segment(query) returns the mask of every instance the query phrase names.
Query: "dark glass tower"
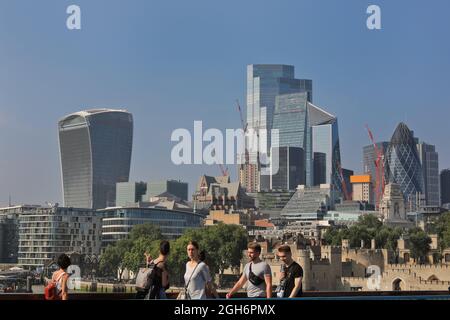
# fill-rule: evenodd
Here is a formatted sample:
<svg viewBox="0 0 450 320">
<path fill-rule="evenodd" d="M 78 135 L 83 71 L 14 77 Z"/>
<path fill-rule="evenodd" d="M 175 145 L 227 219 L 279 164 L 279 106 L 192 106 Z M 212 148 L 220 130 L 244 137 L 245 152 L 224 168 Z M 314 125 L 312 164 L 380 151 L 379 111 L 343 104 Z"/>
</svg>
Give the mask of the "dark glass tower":
<svg viewBox="0 0 450 320">
<path fill-rule="evenodd" d="M 58 124 L 64 206 L 69 207 L 100 209 L 115 204 L 116 182 L 127 182 L 129 178 L 133 132 L 133 120 L 131 114 L 124 110 L 96 109 L 94 110 L 81 111 L 64 117 Z"/>
<path fill-rule="evenodd" d="M 450 169 L 446 169 L 441 171 L 440 175 L 441 195 L 441 203 L 444 204 L 450 204 Z"/>
<path fill-rule="evenodd" d="M 297 186 L 305 184 L 305 156 L 302 148 L 292 147 L 278 147 L 276 148 L 272 148 L 272 157 L 274 154 L 278 155 L 278 172 L 271 175 L 270 178 L 270 190 L 280 190 L 285 191 L 292 190 L 296 190 Z M 272 159 L 272 166 L 275 162 L 275 159 Z"/>
<path fill-rule="evenodd" d="M 405 199 L 408 203 L 412 201 L 414 203 L 418 194 L 424 194 L 424 184 L 423 173 L 415 141 L 413 134 L 404 123 L 400 123 L 397 127 L 393 135 L 386 153 L 386 159 L 385 169 L 388 183 L 395 183 L 399 185 Z"/>
</svg>

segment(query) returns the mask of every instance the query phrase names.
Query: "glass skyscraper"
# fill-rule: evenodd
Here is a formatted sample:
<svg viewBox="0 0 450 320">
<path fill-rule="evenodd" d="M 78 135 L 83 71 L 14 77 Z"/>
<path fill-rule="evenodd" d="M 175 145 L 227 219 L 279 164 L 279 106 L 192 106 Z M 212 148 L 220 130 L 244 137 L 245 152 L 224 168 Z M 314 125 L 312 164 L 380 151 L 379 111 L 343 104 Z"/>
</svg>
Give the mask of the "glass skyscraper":
<svg viewBox="0 0 450 320">
<path fill-rule="evenodd" d="M 386 182 L 389 183 L 395 183 L 399 185 L 405 199 L 410 207 L 416 203 L 416 200 L 419 194 L 424 195 L 424 181 L 422 168 L 415 141 L 413 134 L 404 123 L 400 123 L 397 127 L 393 135 L 385 156 L 385 168 L 387 177 Z"/>
<path fill-rule="evenodd" d="M 322 163 L 325 163 L 325 183 L 334 186 L 337 190 L 342 191 L 342 185 L 340 177 L 339 166 L 341 166 L 340 149 L 339 139 L 337 118 L 330 115 L 330 119 L 312 127 L 312 154 L 322 154 L 317 160 Z M 311 186 L 314 180 L 314 174 L 311 169 L 311 173 L 309 175 Z M 313 163 L 314 159 L 310 162 Z"/>
<path fill-rule="evenodd" d="M 101 109 L 94 109 L 70 114 L 59 121 L 58 126 L 64 206 L 69 207 L 98 209 L 113 205 L 115 201 L 116 183 L 121 182 L 127 182 L 129 178 L 133 132 L 133 120 L 131 114 L 123 110 Z"/>
<path fill-rule="evenodd" d="M 441 196 L 441 201 L 442 205 L 446 204 L 450 204 L 450 169 L 446 169 L 441 171 L 440 176 Z"/>
<path fill-rule="evenodd" d="M 418 152 L 422 167 L 423 172 L 424 184 L 424 189 L 426 201 L 426 204 L 430 206 L 440 206 L 440 188 L 439 165 L 439 158 L 434 145 L 432 145 L 422 142 L 417 144 Z"/>
<path fill-rule="evenodd" d="M 263 158 L 268 155 L 271 146 L 271 138 L 270 134 L 272 127 L 276 96 L 283 94 L 305 92 L 309 101 L 312 101 L 312 80 L 294 79 L 294 66 L 271 64 L 256 64 L 247 66 L 247 124 L 249 130 L 267 130 L 266 155 L 262 155 Z M 269 178 L 265 179 L 259 179 L 260 181 L 253 180 L 253 186 L 244 186 L 247 190 L 252 192 L 262 189 L 268 189 Z M 249 163 L 256 163 L 260 160 L 256 152 L 249 152 Z M 243 174 L 252 174 L 249 172 L 243 172 Z M 239 179 L 246 182 L 249 179 Z M 251 166 L 247 166 L 249 171 Z"/>
<path fill-rule="evenodd" d="M 277 162 L 278 171 L 270 175 L 270 189 L 284 191 L 296 190 L 297 186 L 305 184 L 305 177 L 304 164 L 305 158 L 303 149 L 296 147 L 277 147 L 275 152 L 273 152 L 275 148 L 273 146 L 271 156 L 273 157 L 276 155 L 279 159 L 272 159 L 271 164 L 272 164 L 271 168 L 274 169 L 274 163 Z"/>
<path fill-rule="evenodd" d="M 340 155 L 339 139 L 337 118 L 333 115 L 318 107 L 308 101 L 307 93 L 282 94 L 276 97 L 276 104 L 274 112 L 273 129 L 279 130 L 279 142 L 274 141 L 273 147 L 297 147 L 303 149 L 305 158 L 304 162 L 305 182 L 305 186 L 312 186 L 323 183 L 333 185 L 338 191 L 342 191 L 339 175 Z"/>
</svg>

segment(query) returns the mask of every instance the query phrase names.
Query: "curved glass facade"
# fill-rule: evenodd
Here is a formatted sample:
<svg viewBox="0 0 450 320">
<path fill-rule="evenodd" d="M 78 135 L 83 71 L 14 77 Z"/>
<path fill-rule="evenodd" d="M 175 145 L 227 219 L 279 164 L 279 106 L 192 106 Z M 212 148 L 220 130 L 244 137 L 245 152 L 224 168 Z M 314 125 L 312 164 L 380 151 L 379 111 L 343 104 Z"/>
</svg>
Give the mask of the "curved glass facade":
<svg viewBox="0 0 450 320">
<path fill-rule="evenodd" d="M 279 133 L 279 143 L 274 142 L 273 147 L 295 147 L 304 149 L 304 153 L 301 165 L 305 178 L 303 184 L 307 186 L 312 186 L 322 184 L 331 184 L 337 191 L 342 191 L 342 186 L 339 175 L 339 164 L 341 163 L 339 141 L 338 122 L 336 117 L 308 101 L 308 97 L 306 93 L 295 93 L 293 94 L 285 94 L 276 96 L 276 105 L 273 120 L 273 129 L 278 129 Z"/>
<path fill-rule="evenodd" d="M 195 213 L 171 210 L 160 208 L 112 208 L 98 211 L 102 214 L 102 246 L 105 247 L 109 244 L 115 243 L 116 241 L 127 238 L 133 226 L 140 224 L 151 223 L 159 227 L 163 236 L 172 239 L 181 236 L 186 229 L 201 227 L 203 216 Z"/>
<path fill-rule="evenodd" d="M 418 193 L 424 194 L 424 182 L 421 164 L 413 134 L 404 123 L 400 123 L 397 127 L 393 135 L 386 153 L 385 163 L 387 179 L 387 183 L 395 183 L 399 185 L 404 197 L 407 201 L 415 199 Z"/>
<path fill-rule="evenodd" d="M 99 109 L 74 113 L 62 119 L 58 124 L 64 203 L 65 207 L 89 208 L 96 209 L 114 205 L 116 186 L 116 182 L 127 182 L 129 178 L 133 132 L 133 121 L 131 113 L 121 110 Z"/>
</svg>

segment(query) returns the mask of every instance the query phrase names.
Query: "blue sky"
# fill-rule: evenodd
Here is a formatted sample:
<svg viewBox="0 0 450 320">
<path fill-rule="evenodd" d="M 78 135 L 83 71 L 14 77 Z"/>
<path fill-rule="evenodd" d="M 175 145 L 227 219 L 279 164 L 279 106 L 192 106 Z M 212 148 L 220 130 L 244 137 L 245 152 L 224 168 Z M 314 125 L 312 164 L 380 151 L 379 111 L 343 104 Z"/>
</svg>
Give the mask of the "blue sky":
<svg viewBox="0 0 450 320">
<path fill-rule="evenodd" d="M 7 205 L 9 193 L 15 203 L 61 202 L 61 183 L 56 123 L 65 114 L 96 107 L 124 108 L 133 113 L 135 124 L 131 179 L 144 181 L 166 178 L 182 179 L 190 183 L 190 193 L 200 174 L 220 175 L 218 166 L 175 166 L 170 162 L 171 132 L 177 128 L 193 129 L 193 120 L 203 120 L 205 128 L 238 128 L 241 122 L 234 103 L 237 97 L 244 106 L 246 64 L 269 63 L 291 64 L 296 67 L 296 77 L 313 79 L 314 103 L 338 116 L 343 166 L 359 172 L 362 168 L 362 147 L 369 142 L 364 127 L 368 123 L 378 140 L 389 139 L 399 121 L 405 121 L 420 139 L 436 145 L 440 158 L 440 168 L 450 167 L 448 123 L 450 116 L 450 44 L 448 40 L 450 28 L 450 2 L 445 0 L 415 1 L 348 0 L 344 1 L 325 0 L 267 1 L 260 0 L 228 1 L 196 0 L 189 1 L 135 0 L 126 1 L 50 0 L 40 1 L 0 0 L 0 205 Z M 66 8 L 72 4 L 80 5 L 82 15 L 82 31 L 69 31 L 66 27 Z M 366 8 L 371 4 L 380 5 L 382 15 L 382 30 L 371 31 L 366 28 Z"/>
</svg>

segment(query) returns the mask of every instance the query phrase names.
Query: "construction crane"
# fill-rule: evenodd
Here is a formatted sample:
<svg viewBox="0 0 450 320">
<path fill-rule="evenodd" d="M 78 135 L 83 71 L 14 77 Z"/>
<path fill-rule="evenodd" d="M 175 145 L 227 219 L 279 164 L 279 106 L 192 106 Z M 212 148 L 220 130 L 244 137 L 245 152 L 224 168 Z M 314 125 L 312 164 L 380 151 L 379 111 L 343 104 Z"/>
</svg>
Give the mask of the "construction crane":
<svg viewBox="0 0 450 320">
<path fill-rule="evenodd" d="M 240 117 L 242 128 L 244 130 L 244 134 L 246 133 L 248 125 L 248 123 L 245 123 L 243 116 L 241 107 L 240 106 L 239 101 L 237 98 L 236 102 L 238 109 Z"/>
<path fill-rule="evenodd" d="M 373 135 L 370 129 L 367 124 L 365 126 L 373 146 L 375 155 L 376 155 L 376 159 L 374 162 L 376 168 L 375 181 L 376 206 L 379 206 L 380 199 L 384 191 L 385 186 L 384 167 L 384 156 L 382 151 L 378 147 L 376 143 Z"/>
<path fill-rule="evenodd" d="M 244 138 L 244 142 L 245 140 L 245 136 L 247 132 L 248 127 L 248 123 L 245 122 L 244 119 L 241 107 L 237 98 L 236 101 L 236 102 L 238 110 L 240 117 L 241 125 L 243 130 Z M 244 146 L 245 150 L 245 164 L 248 164 L 249 162 L 249 155 L 248 151 L 247 146 Z M 241 168 L 243 168 L 243 164 L 241 164 Z"/>
<path fill-rule="evenodd" d="M 341 165 L 339 161 L 337 161 L 337 164 L 339 172 L 339 177 L 342 185 L 342 189 L 344 194 L 344 200 L 351 200 L 351 197 L 347 189 L 347 185 L 345 180 L 344 178 L 343 171 Z"/>
<path fill-rule="evenodd" d="M 215 157 L 216 158 L 215 160 L 217 164 L 218 164 L 222 174 L 222 176 L 227 176 L 229 175 L 228 170 L 228 168 L 227 168 L 217 159 L 216 154 L 216 150 L 214 148 L 213 150 L 213 157 Z"/>
<path fill-rule="evenodd" d="M 223 164 L 219 163 L 220 171 L 221 169 L 222 176 L 227 176 L 229 175 L 228 170 L 228 168 L 225 168 Z"/>
</svg>

